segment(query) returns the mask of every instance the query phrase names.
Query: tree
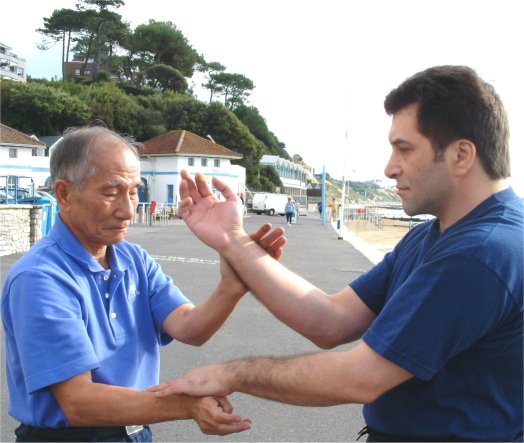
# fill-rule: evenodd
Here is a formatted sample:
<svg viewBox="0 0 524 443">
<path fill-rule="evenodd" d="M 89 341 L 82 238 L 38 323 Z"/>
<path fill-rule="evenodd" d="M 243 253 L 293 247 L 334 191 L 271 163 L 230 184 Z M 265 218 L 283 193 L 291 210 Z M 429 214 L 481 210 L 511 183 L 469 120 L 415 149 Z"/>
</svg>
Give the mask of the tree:
<svg viewBox="0 0 524 443">
<path fill-rule="evenodd" d="M 2 122 L 23 132 L 43 135 L 60 134 L 68 127 L 82 125 L 88 122 L 91 118 L 89 107 L 80 97 L 54 87 L 52 83 L 46 84 L 38 82 L 23 83 L 4 80 L 0 84 L 2 97 L 1 106 Z"/>
<path fill-rule="evenodd" d="M 92 72 L 92 79 L 97 81 L 100 68 L 101 52 L 108 39 L 104 37 L 111 35 L 110 41 L 113 41 L 114 36 L 119 34 L 127 27 L 122 22 L 122 17 L 118 14 L 107 9 L 109 7 L 119 7 L 125 3 L 121 0 L 80 0 L 80 3 L 76 5 L 79 10 L 84 12 L 85 22 L 84 29 L 89 33 L 89 41 L 88 48 L 85 59 L 84 70 L 90 57 L 92 44 L 94 44 L 94 64 Z M 99 9 L 90 9 L 90 6 L 95 6 Z"/>
<path fill-rule="evenodd" d="M 210 75 L 210 77 L 215 84 L 218 85 L 220 92 L 224 97 L 224 105 L 231 110 L 244 103 L 244 101 L 255 87 L 253 82 L 242 74 L 218 72 Z"/>
<path fill-rule="evenodd" d="M 173 23 L 169 22 L 158 22 L 154 20 L 150 20 L 148 24 L 138 26 L 127 43 L 127 48 L 130 52 L 130 57 L 138 62 L 137 64 L 140 69 L 144 70 L 154 65 L 162 64 L 176 68 L 184 77 L 192 77 L 196 65 L 199 59 L 197 52 L 190 46 L 186 39 Z"/>
<path fill-rule="evenodd" d="M 51 40 L 62 41 L 62 63 L 63 79 L 65 79 L 64 64 L 69 61 L 70 44 L 72 40 L 79 41 L 78 52 L 83 52 L 85 62 L 83 72 L 94 49 L 94 60 L 93 79 L 97 79 L 103 47 L 109 42 L 109 52 L 112 53 L 112 47 L 127 26 L 122 23 L 121 16 L 108 10 L 109 7 L 117 8 L 125 4 L 123 0 L 79 0 L 76 10 L 68 9 L 55 10 L 50 18 L 44 18 L 44 27 L 37 30 Z M 44 41 L 38 47 L 45 50 L 50 47 L 49 42 Z"/>
<path fill-rule="evenodd" d="M 147 69 L 146 74 L 146 78 L 151 82 L 152 86 L 159 88 L 162 90 L 171 90 L 179 92 L 184 92 L 188 89 L 188 84 L 184 76 L 180 72 L 179 70 L 168 65 L 162 64 L 156 64 Z"/>
<path fill-rule="evenodd" d="M 72 33 L 79 32 L 82 28 L 84 21 L 84 19 L 79 12 L 71 9 L 62 9 L 58 10 L 54 10 L 52 14 L 49 18 L 44 18 L 44 27 L 36 30 L 46 37 L 56 42 L 62 40 L 62 79 L 65 80 L 65 76 L 64 63 L 69 62 L 70 45 L 72 38 Z M 50 48 L 51 46 L 48 41 L 43 41 L 38 46 L 39 49 L 45 50 Z"/>
<path fill-rule="evenodd" d="M 268 153 L 279 156 L 286 159 L 290 159 L 289 155 L 285 149 L 285 145 L 279 141 L 277 137 L 268 129 L 266 122 L 256 107 L 243 105 L 239 105 L 233 111 L 238 118 L 247 126 L 253 135 L 263 143 L 267 148 Z"/>
<path fill-rule="evenodd" d="M 215 81 L 214 74 L 221 72 L 225 72 L 226 67 L 218 62 L 210 62 L 208 63 L 204 61 L 201 67 L 200 71 L 207 73 L 207 82 L 202 84 L 203 87 L 210 90 L 210 96 L 209 103 L 213 102 L 213 97 L 215 93 L 222 93 L 222 86 Z"/>
</svg>

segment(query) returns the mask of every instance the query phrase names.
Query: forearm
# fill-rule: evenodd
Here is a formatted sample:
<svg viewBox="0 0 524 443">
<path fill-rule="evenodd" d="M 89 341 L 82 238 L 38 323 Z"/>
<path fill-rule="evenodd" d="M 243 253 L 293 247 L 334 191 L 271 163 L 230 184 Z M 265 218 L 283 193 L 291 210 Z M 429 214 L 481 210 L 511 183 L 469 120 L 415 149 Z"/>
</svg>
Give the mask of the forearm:
<svg viewBox="0 0 524 443">
<path fill-rule="evenodd" d="M 327 294 L 275 260 L 246 235 L 237 237 L 223 253 L 225 257 L 254 295 L 279 319 L 298 332 L 318 344 L 318 339 L 332 333 L 333 320 L 337 313 L 335 307 Z"/>
<path fill-rule="evenodd" d="M 370 403 L 389 390 L 412 378 L 412 374 L 382 357 L 363 342 L 354 348 L 341 352 L 325 352 L 289 358 L 257 358 L 233 361 L 220 366 L 217 376 L 226 387 L 226 392 L 236 391 L 291 404 L 309 406 L 327 406 L 348 403 Z"/>
<path fill-rule="evenodd" d="M 176 310 L 168 316 L 164 324 L 164 328 L 168 334 L 180 341 L 189 344 L 198 346 L 206 342 L 222 325 L 231 313 L 245 292 L 239 292 L 237 288 L 231 288 L 221 280 L 215 289 L 207 299 L 202 303 L 189 309 Z"/>
<path fill-rule="evenodd" d="M 195 401 L 192 397 L 177 395 L 159 398 L 150 393 L 122 387 L 97 383 L 90 383 L 83 386 L 79 385 L 67 393 L 54 393 L 57 398 L 68 419 L 73 426 L 105 426 L 147 424 L 180 419 L 189 419 L 193 417 L 192 407 Z"/>
<path fill-rule="evenodd" d="M 306 406 L 328 406 L 347 403 L 366 403 L 373 399 L 363 386 L 359 386 L 357 380 L 348 376 L 348 366 L 340 361 L 337 354 L 332 351 L 289 358 L 258 358 L 235 361 L 224 365 L 224 370 L 229 381 L 231 390 L 290 404 Z"/>
</svg>

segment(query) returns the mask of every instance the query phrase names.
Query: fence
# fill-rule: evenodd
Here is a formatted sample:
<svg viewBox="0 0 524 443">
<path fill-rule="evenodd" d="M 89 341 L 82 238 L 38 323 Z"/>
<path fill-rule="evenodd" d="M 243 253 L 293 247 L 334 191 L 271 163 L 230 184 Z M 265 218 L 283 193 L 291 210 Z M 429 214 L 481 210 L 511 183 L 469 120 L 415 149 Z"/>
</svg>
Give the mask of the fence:
<svg viewBox="0 0 524 443">
<path fill-rule="evenodd" d="M 138 206 L 132 224 L 142 224 L 150 226 L 156 224 L 167 224 L 178 218 L 178 211 L 175 204 L 163 203 L 158 203 L 153 201 L 151 202 L 141 202 Z"/>
</svg>

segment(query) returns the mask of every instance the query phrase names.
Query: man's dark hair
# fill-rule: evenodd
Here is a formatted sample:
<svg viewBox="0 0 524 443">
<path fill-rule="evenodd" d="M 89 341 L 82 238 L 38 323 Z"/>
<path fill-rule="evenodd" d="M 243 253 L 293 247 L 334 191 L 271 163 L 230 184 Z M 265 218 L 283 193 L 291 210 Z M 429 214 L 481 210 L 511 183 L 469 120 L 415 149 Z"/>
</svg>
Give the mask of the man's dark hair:
<svg viewBox="0 0 524 443">
<path fill-rule="evenodd" d="M 79 128 L 70 128 L 65 131 L 63 136 L 53 149 L 50 161 L 50 172 L 53 183 L 59 179 L 64 179 L 73 183 L 78 190 L 82 190 L 84 184 L 87 179 L 94 176 L 98 173 L 94 160 L 98 147 L 98 141 L 103 138 L 111 137 L 127 146 L 139 160 L 139 156 L 136 144 L 133 139 L 120 135 L 113 131 L 103 126 L 87 126 Z"/>
<path fill-rule="evenodd" d="M 414 104 L 418 105 L 418 130 L 431 141 L 437 158 L 441 157 L 445 149 L 452 142 L 459 139 L 466 139 L 475 144 L 480 162 L 489 176 L 494 179 L 508 177 L 510 173 L 509 144 L 509 127 L 504 106 L 492 86 L 481 79 L 473 69 L 463 66 L 436 66 L 415 74 L 389 93 L 385 99 L 384 106 L 388 115 L 393 115 L 407 106 Z"/>
</svg>

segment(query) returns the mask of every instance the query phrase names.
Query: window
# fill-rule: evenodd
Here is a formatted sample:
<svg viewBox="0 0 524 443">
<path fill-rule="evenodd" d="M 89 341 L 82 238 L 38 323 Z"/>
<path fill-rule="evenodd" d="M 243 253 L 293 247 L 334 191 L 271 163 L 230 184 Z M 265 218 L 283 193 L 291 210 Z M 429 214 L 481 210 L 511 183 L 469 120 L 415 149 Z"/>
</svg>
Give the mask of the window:
<svg viewBox="0 0 524 443">
<path fill-rule="evenodd" d="M 201 161 L 201 166 L 203 167 L 207 167 L 207 158 L 202 158 Z"/>
<path fill-rule="evenodd" d="M 214 166 L 215 168 L 219 168 L 220 166 L 220 159 L 214 159 Z"/>
<path fill-rule="evenodd" d="M 17 158 L 17 148 L 9 148 L 9 158 Z"/>
<path fill-rule="evenodd" d="M 188 166 L 194 166 L 194 158 L 188 158 Z"/>
</svg>

